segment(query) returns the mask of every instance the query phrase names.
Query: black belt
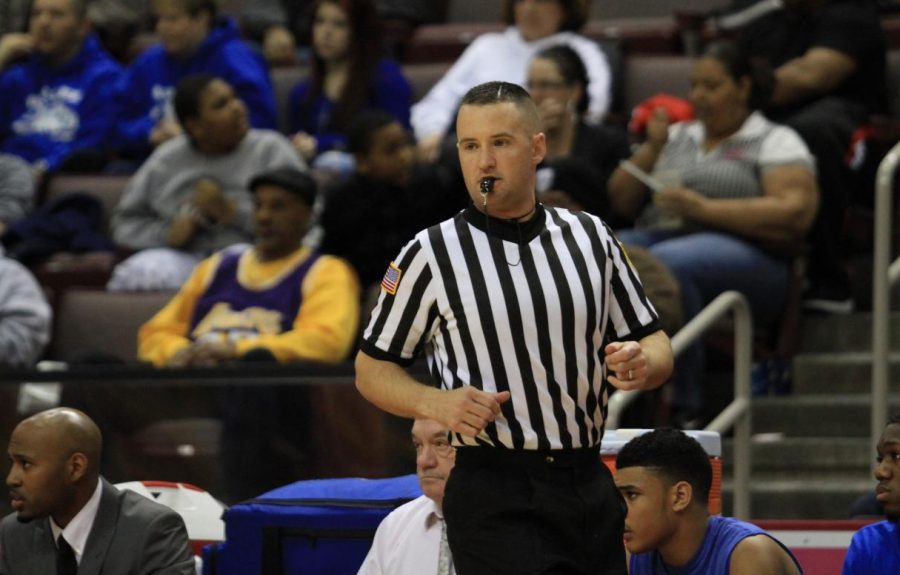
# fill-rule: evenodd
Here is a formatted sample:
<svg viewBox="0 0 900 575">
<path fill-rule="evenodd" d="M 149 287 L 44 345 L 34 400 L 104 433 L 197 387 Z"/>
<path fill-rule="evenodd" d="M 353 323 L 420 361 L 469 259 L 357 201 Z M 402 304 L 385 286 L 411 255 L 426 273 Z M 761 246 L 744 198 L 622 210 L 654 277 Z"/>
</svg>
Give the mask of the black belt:
<svg viewBox="0 0 900 575">
<path fill-rule="evenodd" d="M 552 450 L 532 450 L 474 446 L 463 446 L 456 449 L 456 465 L 496 466 L 547 467 L 576 467 L 584 465 L 593 465 L 600 461 L 600 450 L 599 446 L 587 448 Z"/>
</svg>

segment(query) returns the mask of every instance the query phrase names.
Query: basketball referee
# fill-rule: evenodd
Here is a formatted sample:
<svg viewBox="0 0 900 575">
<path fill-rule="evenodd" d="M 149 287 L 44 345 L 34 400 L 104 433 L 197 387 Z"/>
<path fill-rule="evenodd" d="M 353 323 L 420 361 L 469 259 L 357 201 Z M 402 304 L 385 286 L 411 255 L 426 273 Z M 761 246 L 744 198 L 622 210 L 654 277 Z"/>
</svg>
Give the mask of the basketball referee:
<svg viewBox="0 0 900 575">
<path fill-rule="evenodd" d="M 610 389 L 648 389 L 661 385 L 672 371 L 672 348 L 620 244 L 602 221 L 591 215 L 541 206 L 535 199 L 536 169 L 547 149 L 535 106 L 526 91 L 512 83 L 492 82 L 474 87 L 463 99 L 457 121 L 458 153 L 472 205 L 451 219 L 418 233 L 390 266 L 356 360 L 357 386 L 363 395 L 378 406 L 399 416 L 432 418 L 448 426 L 458 449 L 456 466 L 445 489 L 444 510 L 454 565 L 459 575 L 626 574 L 622 538 L 625 507 L 598 455 Z M 424 351 L 435 386 L 418 382 L 403 369 Z"/>
</svg>

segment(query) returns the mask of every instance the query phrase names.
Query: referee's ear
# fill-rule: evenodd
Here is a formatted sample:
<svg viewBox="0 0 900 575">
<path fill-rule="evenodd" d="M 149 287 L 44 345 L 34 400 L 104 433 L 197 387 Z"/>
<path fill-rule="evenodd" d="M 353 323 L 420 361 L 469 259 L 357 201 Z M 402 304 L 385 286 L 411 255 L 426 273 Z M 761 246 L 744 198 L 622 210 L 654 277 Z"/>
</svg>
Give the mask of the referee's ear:
<svg viewBox="0 0 900 575">
<path fill-rule="evenodd" d="M 533 135 L 533 151 L 532 162 L 535 167 L 541 163 L 544 159 L 547 151 L 545 134 L 543 132 L 539 132 Z"/>
</svg>

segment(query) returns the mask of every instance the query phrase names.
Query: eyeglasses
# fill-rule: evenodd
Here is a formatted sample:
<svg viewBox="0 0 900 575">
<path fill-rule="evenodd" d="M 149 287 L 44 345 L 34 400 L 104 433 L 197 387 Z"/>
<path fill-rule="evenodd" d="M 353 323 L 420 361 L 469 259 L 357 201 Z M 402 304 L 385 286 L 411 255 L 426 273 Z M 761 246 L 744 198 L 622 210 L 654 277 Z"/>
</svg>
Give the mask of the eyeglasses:
<svg viewBox="0 0 900 575">
<path fill-rule="evenodd" d="M 444 458 L 450 458 L 455 452 L 455 447 L 446 439 L 437 439 L 428 443 L 437 456 Z M 418 456 L 426 445 L 418 442 L 414 442 L 414 446 Z"/>
</svg>

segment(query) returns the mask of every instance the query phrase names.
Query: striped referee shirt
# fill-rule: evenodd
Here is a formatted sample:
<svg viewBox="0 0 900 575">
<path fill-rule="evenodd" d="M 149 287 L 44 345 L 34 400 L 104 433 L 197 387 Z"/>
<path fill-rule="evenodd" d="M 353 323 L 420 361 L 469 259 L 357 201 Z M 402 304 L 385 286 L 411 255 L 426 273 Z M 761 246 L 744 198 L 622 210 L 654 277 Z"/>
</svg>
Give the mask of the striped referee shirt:
<svg viewBox="0 0 900 575">
<path fill-rule="evenodd" d="M 638 340 L 658 330 L 658 315 L 646 297 L 637 276 L 617 240 L 603 222 L 595 216 L 537 205 L 534 218 L 521 224 L 488 217 L 471 206 L 453 218 L 418 233 L 387 270 L 377 306 L 363 335 L 362 350 L 372 357 L 407 365 L 424 351 L 435 384 L 446 390 L 471 385 L 488 392 L 511 391 L 511 400 L 501 405 L 501 414 L 475 439 L 456 434 L 453 443 L 536 450 L 594 447 L 601 440 L 610 389 L 603 360 L 605 344 L 618 340 Z"/>
</svg>

